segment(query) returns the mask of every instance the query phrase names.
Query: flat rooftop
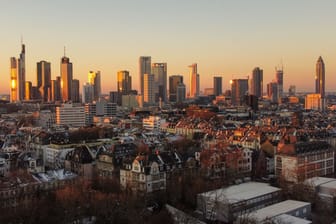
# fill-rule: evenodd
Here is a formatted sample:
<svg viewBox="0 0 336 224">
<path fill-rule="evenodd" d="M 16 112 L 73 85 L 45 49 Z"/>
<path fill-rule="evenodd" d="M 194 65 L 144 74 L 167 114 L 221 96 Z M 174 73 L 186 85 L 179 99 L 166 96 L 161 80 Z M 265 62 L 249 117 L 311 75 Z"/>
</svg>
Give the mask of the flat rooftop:
<svg viewBox="0 0 336 224">
<path fill-rule="evenodd" d="M 250 215 L 258 221 L 260 221 L 264 220 L 268 218 L 273 218 L 273 217 L 281 215 L 306 206 L 310 206 L 310 203 L 300 201 L 292 200 L 288 200 L 268 206 L 258 210 L 255 211 Z"/>
<path fill-rule="evenodd" d="M 309 220 L 307 220 L 293 216 L 285 214 L 281 214 L 283 215 L 280 215 L 274 218 L 274 223 L 277 224 L 289 223 L 292 224 L 310 224 L 313 222 Z"/>
<path fill-rule="evenodd" d="M 336 185 L 336 180 L 335 178 L 319 177 L 312 177 L 314 178 L 307 179 L 305 182 L 306 184 L 311 185 L 315 187 L 329 183 L 335 182 L 335 187 Z"/>
<path fill-rule="evenodd" d="M 268 194 L 280 191 L 282 190 L 279 188 L 273 187 L 268 184 L 264 183 L 254 182 L 246 182 L 248 183 L 244 183 L 237 185 L 230 186 L 226 188 L 222 188 L 215 190 L 207 192 L 201 193 L 200 195 L 211 198 L 211 199 L 219 201 L 226 201 L 230 203 L 235 203 L 241 201 L 247 200 L 262 196 Z"/>
</svg>

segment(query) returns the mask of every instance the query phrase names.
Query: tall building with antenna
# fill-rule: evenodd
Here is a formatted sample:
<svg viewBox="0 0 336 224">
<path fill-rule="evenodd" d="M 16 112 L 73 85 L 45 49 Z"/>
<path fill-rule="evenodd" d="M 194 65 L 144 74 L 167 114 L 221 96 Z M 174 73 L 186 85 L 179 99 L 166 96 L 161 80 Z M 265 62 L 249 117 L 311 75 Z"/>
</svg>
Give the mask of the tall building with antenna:
<svg viewBox="0 0 336 224">
<path fill-rule="evenodd" d="M 71 63 L 69 58 L 67 57 L 66 56 L 66 52 L 64 47 L 64 55 L 61 59 L 61 69 L 60 67 L 61 73 L 61 84 L 62 100 L 65 101 L 70 101 L 72 96 L 72 86 L 73 72 L 73 68 L 72 63 Z"/>
<path fill-rule="evenodd" d="M 321 56 L 320 55 L 316 63 L 316 67 L 315 82 L 315 93 L 320 94 L 321 102 L 321 107 L 323 111 L 325 107 L 325 65 L 323 60 Z"/>
<path fill-rule="evenodd" d="M 283 97 L 283 66 L 280 67 L 282 68 L 277 68 L 277 67 L 275 68 L 276 74 L 275 80 L 278 86 L 278 92 L 279 102 L 281 102 L 281 98 Z"/>
<path fill-rule="evenodd" d="M 21 101 L 25 99 L 25 87 L 26 75 L 25 58 L 25 46 L 22 42 L 21 44 L 21 52 L 18 61 L 18 90 L 19 100 Z"/>
<path fill-rule="evenodd" d="M 317 61 L 316 66 L 315 83 L 315 93 L 320 94 L 321 94 L 321 98 L 325 98 L 325 65 L 323 60 L 321 56 L 320 56 Z"/>
</svg>

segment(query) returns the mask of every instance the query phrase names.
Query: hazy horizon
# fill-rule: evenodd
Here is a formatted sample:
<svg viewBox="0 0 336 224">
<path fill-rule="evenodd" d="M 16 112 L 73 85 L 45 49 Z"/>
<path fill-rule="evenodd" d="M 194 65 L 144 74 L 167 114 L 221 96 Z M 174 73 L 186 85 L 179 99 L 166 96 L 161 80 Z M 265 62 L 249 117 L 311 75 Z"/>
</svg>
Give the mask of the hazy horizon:
<svg viewBox="0 0 336 224">
<path fill-rule="evenodd" d="M 39 0 L 13 1 L 5 0 L 0 5 L 2 9 L 0 16 L 1 26 L 3 30 L 0 57 L 0 71 L 4 78 L 0 85 L 0 93 L 9 94 L 10 72 L 9 57 L 18 57 L 21 49 L 20 43 L 21 35 L 26 46 L 26 79 L 36 85 L 36 62 L 43 60 L 51 62 L 52 80 L 60 74 L 60 60 L 63 55 L 63 49 L 66 45 L 66 54 L 73 64 L 73 77 L 80 80 L 81 87 L 87 80 L 87 72 L 100 70 L 102 75 L 102 93 L 116 90 L 116 75 L 118 70 L 129 70 L 132 77 L 132 89 L 139 89 L 138 60 L 141 55 L 152 56 L 152 62 L 166 62 L 168 66 L 168 76 L 182 73 L 188 91 L 189 87 L 189 77 L 188 64 L 197 63 L 201 81 L 201 90 L 212 87 L 213 77 L 219 75 L 223 77 L 223 90 L 229 89 L 229 80 L 233 78 L 246 78 L 256 66 L 264 70 L 264 93 L 266 89 L 266 84 L 274 79 L 276 66 L 284 66 L 284 91 L 287 92 L 289 85 L 296 85 L 297 92 L 314 92 L 315 63 L 321 54 L 326 66 L 326 92 L 333 92 L 336 88 L 336 52 L 336 35 L 335 26 L 336 16 L 333 11 L 336 5 L 332 0 L 319 1 L 306 0 L 270 2 L 266 0 L 246 1 L 229 1 L 215 0 L 211 1 L 195 0 L 165 1 L 161 0 L 91 1 L 45 1 Z"/>
</svg>

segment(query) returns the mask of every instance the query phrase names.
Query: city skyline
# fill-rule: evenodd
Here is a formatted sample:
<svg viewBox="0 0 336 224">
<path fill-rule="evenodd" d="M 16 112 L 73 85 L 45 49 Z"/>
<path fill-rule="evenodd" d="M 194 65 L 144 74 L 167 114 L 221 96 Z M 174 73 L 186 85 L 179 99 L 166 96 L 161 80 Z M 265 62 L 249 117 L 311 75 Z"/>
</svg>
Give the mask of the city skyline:
<svg viewBox="0 0 336 224">
<path fill-rule="evenodd" d="M 326 92 L 336 91 L 336 62 L 336 41 L 336 32 L 329 28 L 334 26 L 335 16 L 332 11 L 336 3 L 327 0 L 322 4 L 312 1 L 284 1 L 273 3 L 265 1 L 242 2 L 214 1 L 207 3 L 200 1 L 184 1 L 163 2 L 145 1 L 140 4 L 135 1 L 116 2 L 102 1 L 95 3 L 87 1 L 67 3 L 68 7 L 61 12 L 54 10 L 64 5 L 64 1 L 52 2 L 35 1 L 17 2 L 8 1 L 1 6 L 4 10 L 0 18 L 4 31 L 2 50 L 0 57 L 0 71 L 6 79 L 0 85 L 0 93 L 10 93 L 10 57 L 18 57 L 20 50 L 20 37 L 23 36 L 23 42 L 26 46 L 25 58 L 26 79 L 36 85 L 36 63 L 42 60 L 51 62 L 51 73 L 52 79 L 60 75 L 59 62 L 62 56 L 63 47 L 67 46 L 67 55 L 73 63 L 73 77 L 80 80 L 81 87 L 86 81 L 86 74 L 92 70 L 100 70 L 102 75 L 102 93 L 117 89 L 116 78 L 118 70 L 128 70 L 134 78 L 133 88 L 139 90 L 138 69 L 138 58 L 143 55 L 152 56 L 152 63 L 165 62 L 168 66 L 167 76 L 182 74 L 187 81 L 189 74 L 187 66 L 196 61 L 200 75 L 201 91 L 212 86 L 212 77 L 219 75 L 223 77 L 223 91 L 230 89 L 229 80 L 243 78 L 250 74 L 254 67 L 263 68 L 265 84 L 274 78 L 274 68 L 283 62 L 284 68 L 284 91 L 287 92 L 290 85 L 296 85 L 297 91 L 314 91 L 314 78 L 316 57 L 322 56 L 326 65 Z M 151 35 L 135 35 L 139 30 L 138 24 L 142 24 L 141 29 Z M 128 15 L 121 24 L 119 19 L 126 9 Z M 255 15 L 255 10 L 262 11 L 261 15 Z M 5 18 L 13 18 L 9 24 Z M 303 78 L 308 81 L 300 82 Z M 72 10 L 76 5 L 76 11 Z"/>
</svg>

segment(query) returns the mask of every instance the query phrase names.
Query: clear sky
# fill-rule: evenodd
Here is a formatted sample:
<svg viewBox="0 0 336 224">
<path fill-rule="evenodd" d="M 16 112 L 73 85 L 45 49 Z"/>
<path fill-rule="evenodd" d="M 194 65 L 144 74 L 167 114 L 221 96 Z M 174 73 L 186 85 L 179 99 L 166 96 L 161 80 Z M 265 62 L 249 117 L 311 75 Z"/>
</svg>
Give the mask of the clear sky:
<svg viewBox="0 0 336 224">
<path fill-rule="evenodd" d="M 50 61 L 52 65 L 52 80 L 60 73 L 60 59 L 63 55 L 63 47 L 66 46 L 66 53 L 74 65 L 74 78 L 81 80 L 81 85 L 87 81 L 88 70 L 101 70 L 103 93 L 116 89 L 116 74 L 118 70 L 129 70 L 133 81 L 133 88 L 139 89 L 138 60 L 139 56 L 152 56 L 152 62 L 168 62 L 168 75 L 184 74 L 185 82 L 189 88 L 188 65 L 196 62 L 201 79 L 201 89 L 212 86 L 212 76 L 223 75 L 224 89 L 229 88 L 229 80 L 233 78 L 245 78 L 257 65 L 264 70 L 264 92 L 267 83 L 273 80 L 275 67 L 283 61 L 284 71 L 284 87 L 286 92 L 291 84 L 296 85 L 297 91 L 314 91 L 314 82 L 315 64 L 319 55 L 323 57 L 326 67 L 326 91 L 336 91 L 336 0 L 283 0 L 279 1 L 263 0 L 110 0 L 0 0 L 0 72 L 1 76 L 0 93 L 9 93 L 9 58 L 13 56 L 18 57 L 20 52 L 20 40 L 21 34 L 26 45 L 26 62 L 27 72 L 26 79 L 32 81 L 36 86 L 36 62 L 42 60 Z"/>
</svg>

